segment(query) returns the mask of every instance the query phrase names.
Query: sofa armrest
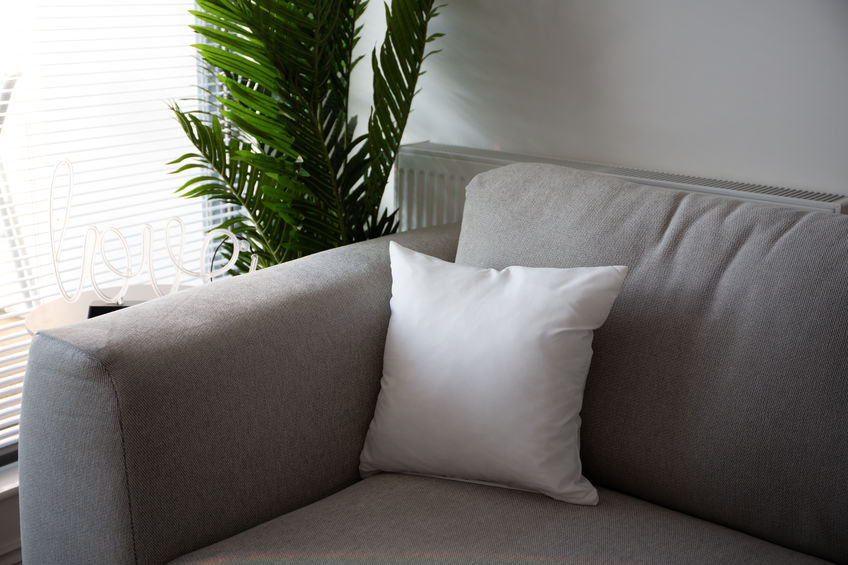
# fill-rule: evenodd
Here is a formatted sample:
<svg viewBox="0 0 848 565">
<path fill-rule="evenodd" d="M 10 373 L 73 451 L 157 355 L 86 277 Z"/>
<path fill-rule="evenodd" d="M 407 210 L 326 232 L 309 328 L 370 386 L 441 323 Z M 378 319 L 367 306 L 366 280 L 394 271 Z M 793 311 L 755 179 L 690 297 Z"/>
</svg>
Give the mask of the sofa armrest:
<svg viewBox="0 0 848 565">
<path fill-rule="evenodd" d="M 391 288 L 387 240 L 392 239 L 417 250 L 452 260 L 456 250 L 457 226 L 410 232 L 328 251 L 289 263 L 169 296 L 75 325 L 39 334 L 33 340 L 24 388 L 20 449 L 20 496 L 23 557 L 29 563 L 161 563 L 224 538 L 330 494 L 358 480 L 358 457 L 378 394 Z"/>
</svg>

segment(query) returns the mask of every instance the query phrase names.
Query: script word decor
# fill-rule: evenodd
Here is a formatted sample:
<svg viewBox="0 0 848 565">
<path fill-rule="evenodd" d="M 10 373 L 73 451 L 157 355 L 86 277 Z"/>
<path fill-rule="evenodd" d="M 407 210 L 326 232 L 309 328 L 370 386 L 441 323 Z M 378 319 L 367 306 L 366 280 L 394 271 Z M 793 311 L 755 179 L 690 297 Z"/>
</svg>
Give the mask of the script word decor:
<svg viewBox="0 0 848 565">
<path fill-rule="evenodd" d="M 142 248 L 141 257 L 135 270 L 130 246 L 124 234 L 114 227 L 109 227 L 102 231 L 91 225 L 86 228 L 83 250 L 82 263 L 76 289 L 71 294 L 67 291 L 59 273 L 59 259 L 70 214 L 73 185 L 73 167 L 69 160 L 61 160 L 54 169 L 51 181 L 49 199 L 49 230 L 53 270 L 60 292 L 66 301 L 75 303 L 81 296 L 86 273 L 88 273 L 93 292 L 104 302 L 121 305 L 132 281 L 142 273 L 146 263 L 151 288 L 158 297 L 179 290 L 181 275 L 209 282 L 215 277 L 226 273 L 236 264 L 240 252 L 244 251 L 237 236 L 227 229 L 215 229 L 208 232 L 202 243 L 200 251 L 200 268 L 197 272 L 187 268 L 183 260 L 185 237 L 185 225 L 179 217 L 171 217 L 166 222 L 164 230 L 167 253 L 176 271 L 173 283 L 164 289 L 159 284 L 154 273 L 152 248 L 153 228 L 149 223 L 142 226 Z M 206 270 L 204 259 L 213 241 L 222 236 L 232 244 L 233 253 L 225 265 L 219 268 Z M 97 282 L 95 274 L 95 259 L 98 255 L 104 266 L 113 274 L 121 279 L 121 287 L 112 296 L 106 293 Z M 57 176 L 63 166 L 67 172 L 67 193 L 63 212 L 57 213 L 54 207 L 54 195 Z M 107 256 L 104 245 L 109 235 L 116 238 L 125 255 L 127 269 L 119 269 Z M 170 237 L 171 228 L 175 223 L 178 227 L 179 239 L 176 253 L 172 248 Z M 258 256 L 252 254 L 248 273 L 256 270 Z"/>
</svg>

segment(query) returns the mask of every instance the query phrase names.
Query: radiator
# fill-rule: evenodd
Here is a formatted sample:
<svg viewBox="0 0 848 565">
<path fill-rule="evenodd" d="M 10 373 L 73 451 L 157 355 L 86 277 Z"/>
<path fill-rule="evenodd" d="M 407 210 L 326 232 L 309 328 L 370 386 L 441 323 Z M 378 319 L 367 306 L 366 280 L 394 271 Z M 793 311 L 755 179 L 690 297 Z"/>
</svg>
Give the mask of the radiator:
<svg viewBox="0 0 848 565">
<path fill-rule="evenodd" d="M 406 230 L 457 222 L 461 219 L 465 198 L 465 187 L 475 175 L 493 168 L 516 162 L 537 162 L 555 164 L 614 176 L 637 183 L 697 192 L 710 193 L 733 198 L 763 202 L 801 209 L 837 213 L 848 213 L 848 196 L 836 194 L 711 179 L 574 161 L 560 160 L 424 142 L 402 146 L 399 152 L 395 174 L 395 198 L 399 210 L 400 230 Z"/>
</svg>

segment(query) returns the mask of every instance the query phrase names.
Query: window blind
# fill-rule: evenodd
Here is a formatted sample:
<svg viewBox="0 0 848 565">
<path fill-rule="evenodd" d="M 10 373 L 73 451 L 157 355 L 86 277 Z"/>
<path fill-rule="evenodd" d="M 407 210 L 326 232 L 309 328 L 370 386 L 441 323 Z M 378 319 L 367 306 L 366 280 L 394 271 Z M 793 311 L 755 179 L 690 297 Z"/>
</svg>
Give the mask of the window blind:
<svg viewBox="0 0 848 565">
<path fill-rule="evenodd" d="M 144 223 L 153 226 L 152 248 L 157 279 L 167 285 L 174 275 L 165 247 L 166 218 L 178 216 L 186 223 L 186 265 L 196 271 L 204 232 L 225 210 L 176 196 L 174 192 L 188 177 L 168 174 L 175 167 L 165 164 L 192 149 L 166 103 L 176 99 L 184 110 L 198 105 L 185 99 L 198 99 L 199 65 L 192 45 L 198 39 L 188 26 L 196 22 L 187 10 L 195 8 L 192 0 L 30 0 L 26 2 L 5 2 L 0 23 L 0 286 L 0 454 L 16 449 L 21 397 L 30 337 L 25 325 L 26 315 L 34 308 L 60 297 L 51 261 L 50 229 L 59 230 L 48 221 L 49 189 L 55 164 L 66 158 L 73 164 L 74 182 L 66 231 L 59 262 L 62 281 L 73 292 L 82 267 L 85 226 L 116 227 L 127 237 L 135 269 L 142 257 L 142 231 Z M 126 268 L 124 255 L 116 237 L 108 236 L 102 252 L 119 268 Z M 95 276 L 100 287 L 117 286 L 118 279 L 95 257 Z M 60 212 L 67 204 L 67 175 L 61 173 L 54 202 Z M 149 284 L 146 270 L 132 284 Z M 175 247 L 176 231 L 172 226 L 171 245 Z M 92 286 L 86 276 L 85 288 Z"/>
</svg>

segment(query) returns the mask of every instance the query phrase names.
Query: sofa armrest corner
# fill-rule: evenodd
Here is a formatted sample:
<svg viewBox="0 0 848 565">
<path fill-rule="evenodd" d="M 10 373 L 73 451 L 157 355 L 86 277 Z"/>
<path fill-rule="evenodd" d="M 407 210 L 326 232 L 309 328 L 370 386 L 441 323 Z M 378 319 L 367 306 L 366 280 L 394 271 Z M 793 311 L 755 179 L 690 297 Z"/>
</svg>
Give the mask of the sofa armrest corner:
<svg viewBox="0 0 848 565">
<path fill-rule="evenodd" d="M 65 563 L 160 563 L 215 542 L 342 489 L 358 479 L 358 457 L 378 394 L 391 287 L 387 240 L 393 239 L 414 249 L 453 261 L 459 228 L 447 227 L 406 233 L 331 250 L 245 276 L 224 280 L 36 336 L 25 380 L 20 450 L 22 538 L 24 559 L 46 563 L 59 554 Z"/>
</svg>

